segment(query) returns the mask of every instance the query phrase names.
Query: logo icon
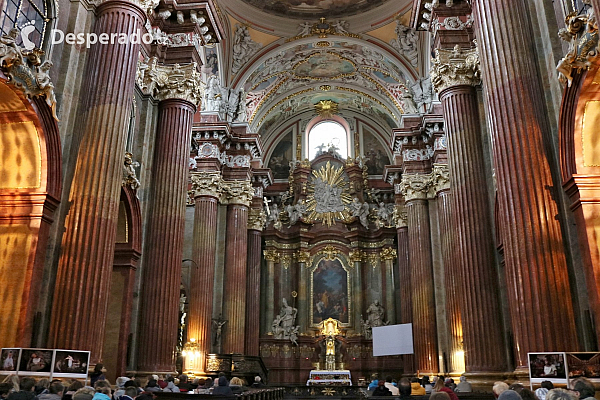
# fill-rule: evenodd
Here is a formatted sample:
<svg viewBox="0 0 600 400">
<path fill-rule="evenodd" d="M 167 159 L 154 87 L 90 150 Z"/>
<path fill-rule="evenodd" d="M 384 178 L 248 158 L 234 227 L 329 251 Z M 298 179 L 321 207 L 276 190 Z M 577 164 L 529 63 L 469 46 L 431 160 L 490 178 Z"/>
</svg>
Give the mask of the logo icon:
<svg viewBox="0 0 600 400">
<path fill-rule="evenodd" d="M 27 51 L 31 50 L 36 46 L 33 42 L 28 39 L 31 34 L 35 29 L 33 22 L 30 22 L 24 26 L 20 29 L 21 37 L 24 46 Z"/>
</svg>

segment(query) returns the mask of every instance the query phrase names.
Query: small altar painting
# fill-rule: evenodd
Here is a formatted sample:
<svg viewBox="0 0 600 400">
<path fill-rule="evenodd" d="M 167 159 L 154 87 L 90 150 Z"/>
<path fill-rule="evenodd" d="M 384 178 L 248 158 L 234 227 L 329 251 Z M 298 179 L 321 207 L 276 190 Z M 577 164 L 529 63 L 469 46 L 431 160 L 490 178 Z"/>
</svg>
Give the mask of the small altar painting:
<svg viewBox="0 0 600 400">
<path fill-rule="evenodd" d="M 271 155 L 268 166 L 272 171 L 274 179 L 287 179 L 289 174 L 289 164 L 293 157 L 293 144 L 292 131 L 289 131 L 279 142 Z"/>
<path fill-rule="evenodd" d="M 339 259 L 331 260 L 327 260 L 321 259 L 317 267 L 313 272 L 312 292 L 313 296 L 313 324 L 317 324 L 329 318 L 337 319 L 342 323 L 349 323 L 349 319 L 348 300 L 349 296 L 348 287 L 348 273 L 343 267 Z"/>
<path fill-rule="evenodd" d="M 366 164 L 369 175 L 382 175 L 385 165 L 390 164 L 390 160 L 381 142 L 376 138 L 375 134 L 366 127 L 364 127 L 363 134 L 364 155 L 367 159 Z"/>
</svg>

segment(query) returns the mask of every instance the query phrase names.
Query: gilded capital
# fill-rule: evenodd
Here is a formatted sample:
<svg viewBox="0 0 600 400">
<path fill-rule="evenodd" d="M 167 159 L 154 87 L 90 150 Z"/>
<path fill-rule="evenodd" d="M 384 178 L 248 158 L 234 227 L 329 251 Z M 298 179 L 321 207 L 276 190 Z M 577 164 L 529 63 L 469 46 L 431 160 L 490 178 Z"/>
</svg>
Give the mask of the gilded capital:
<svg viewBox="0 0 600 400">
<path fill-rule="evenodd" d="M 136 82 L 143 93 L 154 96 L 157 100 L 176 99 L 186 100 L 198 106 L 203 96 L 204 90 L 204 85 L 201 80 L 201 75 L 198 71 L 198 67 L 196 63 L 187 64 L 182 66 L 178 64 L 170 65 L 164 65 L 158 64 L 156 56 L 145 62 L 138 62 L 138 67 L 136 75 Z"/>
<path fill-rule="evenodd" d="M 280 253 L 276 250 L 270 249 L 272 250 L 264 250 L 263 254 L 265 259 L 265 260 L 276 263 L 279 262 Z"/>
<path fill-rule="evenodd" d="M 292 259 L 292 255 L 285 253 L 284 253 L 280 255 L 280 260 L 279 260 L 281 265 L 284 269 L 288 269 L 291 265 Z"/>
<path fill-rule="evenodd" d="M 353 250 L 349 252 L 349 257 L 352 262 L 361 262 L 365 260 L 365 253 L 360 250 Z"/>
<path fill-rule="evenodd" d="M 222 181 L 222 191 L 221 200 L 222 204 L 235 204 L 249 206 L 253 198 L 254 190 L 250 181 L 233 180 L 235 181 Z"/>
<path fill-rule="evenodd" d="M 295 254 L 295 256 L 297 260 L 298 263 L 306 263 L 309 261 L 310 257 L 310 253 L 306 251 L 298 250 Z"/>
<path fill-rule="evenodd" d="M 431 176 L 428 174 L 404 174 L 400 183 L 400 191 L 404 196 L 407 202 L 411 200 L 420 199 L 427 199 L 429 190 L 431 183 Z"/>
<path fill-rule="evenodd" d="M 394 209 L 393 216 L 393 218 L 394 224 L 396 228 L 407 227 L 407 222 L 408 218 L 407 216 L 407 212 L 404 206 L 396 205 Z"/>
<path fill-rule="evenodd" d="M 248 230 L 255 230 L 262 231 L 265 225 L 266 221 L 266 213 L 261 209 L 257 209 L 253 208 L 249 210 L 248 219 Z"/>
<path fill-rule="evenodd" d="M 386 247 L 388 248 L 385 248 L 381 251 L 380 256 L 382 260 L 392 260 L 392 261 L 397 258 L 397 254 L 396 250 L 390 247 Z"/>
<path fill-rule="evenodd" d="M 206 172 L 208 171 L 201 171 L 197 172 L 192 172 L 190 176 L 192 184 L 192 189 L 194 192 L 194 197 L 205 196 L 210 196 L 214 197 L 219 198 L 221 194 L 221 186 L 222 180 L 220 172 L 216 171 Z"/>
<path fill-rule="evenodd" d="M 367 261 L 372 268 L 376 268 L 378 266 L 380 259 L 380 255 L 375 253 L 369 253 L 366 258 L 367 260 Z"/>
<path fill-rule="evenodd" d="M 430 75 L 432 84 L 437 93 L 454 86 L 466 85 L 473 86 L 480 84 L 481 80 L 480 76 L 479 57 L 477 49 L 462 49 L 457 45 L 452 49 L 435 49 L 435 58 L 432 58 Z"/>
<path fill-rule="evenodd" d="M 431 179 L 430 196 L 435 197 L 439 193 L 445 190 L 449 190 L 450 186 L 449 169 L 447 164 L 435 164 L 432 171 L 431 175 Z"/>
</svg>

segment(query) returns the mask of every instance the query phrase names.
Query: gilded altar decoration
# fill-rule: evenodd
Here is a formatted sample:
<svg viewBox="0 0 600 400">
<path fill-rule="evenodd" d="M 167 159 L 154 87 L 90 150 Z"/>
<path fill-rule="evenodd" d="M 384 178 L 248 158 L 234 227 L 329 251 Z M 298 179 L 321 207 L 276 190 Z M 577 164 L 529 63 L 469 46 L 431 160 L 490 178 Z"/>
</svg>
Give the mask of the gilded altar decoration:
<svg viewBox="0 0 600 400">
<path fill-rule="evenodd" d="M 347 187 L 347 183 L 343 178 L 343 166 L 336 168 L 332 166 L 330 162 L 327 162 L 326 166 L 322 166 L 318 171 L 312 171 L 312 179 L 308 186 L 307 207 L 308 219 L 312 221 L 319 221 L 330 226 L 337 220 L 345 221 L 351 218 L 348 207 L 351 202 L 351 197 L 348 193 Z"/>
<path fill-rule="evenodd" d="M 315 110 L 319 116 L 325 118 L 329 118 L 338 113 L 339 109 L 337 103 L 331 100 L 320 100 L 315 106 Z"/>
<path fill-rule="evenodd" d="M 138 189 L 140 186 L 140 182 L 137 178 L 135 168 L 140 166 L 139 162 L 133 160 L 133 156 L 131 152 L 126 152 L 125 154 L 123 174 L 123 179 L 122 186 L 127 186 L 134 190 Z"/>
</svg>

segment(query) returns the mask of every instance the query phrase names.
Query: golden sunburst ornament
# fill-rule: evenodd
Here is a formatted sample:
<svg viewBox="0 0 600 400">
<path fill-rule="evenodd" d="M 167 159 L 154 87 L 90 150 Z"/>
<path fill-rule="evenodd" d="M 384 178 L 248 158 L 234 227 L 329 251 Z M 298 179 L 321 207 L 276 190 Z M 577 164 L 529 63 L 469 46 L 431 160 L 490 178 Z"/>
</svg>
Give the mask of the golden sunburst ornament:
<svg viewBox="0 0 600 400">
<path fill-rule="evenodd" d="M 347 205 L 351 203 L 351 197 L 348 193 L 347 188 L 347 183 L 343 178 L 344 167 L 334 168 L 329 161 L 318 170 L 311 171 L 313 176 L 311 181 L 308 185 L 307 208 L 309 215 L 309 220 L 314 221 L 320 220 L 324 224 L 330 225 L 335 224 L 336 219 L 343 220 L 348 220 L 350 216 Z"/>
<path fill-rule="evenodd" d="M 322 100 L 315 104 L 315 109 L 318 115 L 325 118 L 328 118 L 338 113 L 338 103 L 331 100 Z"/>
</svg>

